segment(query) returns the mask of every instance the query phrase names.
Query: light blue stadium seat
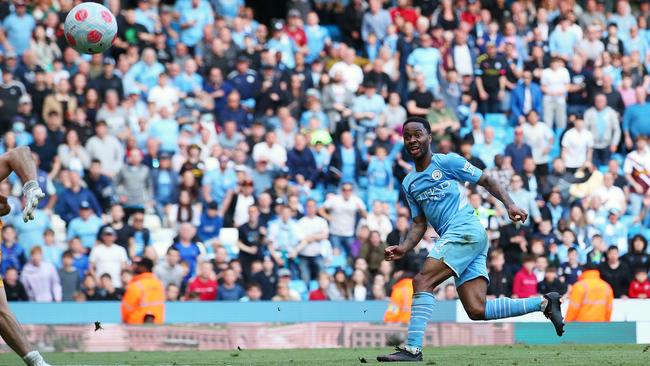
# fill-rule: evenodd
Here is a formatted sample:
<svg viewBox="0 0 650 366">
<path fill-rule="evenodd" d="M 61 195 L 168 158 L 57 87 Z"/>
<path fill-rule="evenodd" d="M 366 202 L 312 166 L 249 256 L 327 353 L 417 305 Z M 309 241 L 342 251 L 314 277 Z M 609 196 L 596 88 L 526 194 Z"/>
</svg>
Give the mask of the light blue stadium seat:
<svg viewBox="0 0 650 366">
<path fill-rule="evenodd" d="M 496 113 L 490 113 L 485 115 L 485 124 L 486 126 L 497 127 L 505 127 L 508 125 L 508 121 L 505 115 L 506 114 Z"/>
<path fill-rule="evenodd" d="M 309 290 L 310 292 L 318 289 L 319 285 L 317 280 L 311 280 L 309 284 Z"/>
<path fill-rule="evenodd" d="M 308 289 L 304 281 L 300 280 L 291 280 L 289 284 L 289 288 L 294 291 L 298 292 L 303 300 L 307 300 L 308 296 Z"/>
</svg>

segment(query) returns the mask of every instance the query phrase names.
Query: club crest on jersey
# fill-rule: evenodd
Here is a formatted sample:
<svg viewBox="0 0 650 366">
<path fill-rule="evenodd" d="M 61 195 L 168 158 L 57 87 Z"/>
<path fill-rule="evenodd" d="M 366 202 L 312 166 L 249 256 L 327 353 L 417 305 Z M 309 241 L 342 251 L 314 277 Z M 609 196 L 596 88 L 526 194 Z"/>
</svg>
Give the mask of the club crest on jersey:
<svg viewBox="0 0 650 366">
<path fill-rule="evenodd" d="M 442 177 L 442 172 L 439 170 L 434 170 L 432 173 L 432 178 L 435 180 L 440 180 Z"/>
</svg>

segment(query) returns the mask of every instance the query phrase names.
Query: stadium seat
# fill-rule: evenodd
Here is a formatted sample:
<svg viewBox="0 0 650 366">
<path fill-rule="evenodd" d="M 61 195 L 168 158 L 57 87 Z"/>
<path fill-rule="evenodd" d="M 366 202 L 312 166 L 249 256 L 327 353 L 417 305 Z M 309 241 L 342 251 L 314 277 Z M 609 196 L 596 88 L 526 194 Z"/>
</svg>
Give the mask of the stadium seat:
<svg viewBox="0 0 650 366">
<path fill-rule="evenodd" d="M 302 299 L 303 300 L 307 300 L 308 296 L 308 290 L 307 286 L 304 281 L 300 280 L 291 280 L 289 284 L 289 288 L 299 293 Z"/>
<path fill-rule="evenodd" d="M 504 127 L 508 126 L 508 120 L 505 115 L 506 114 L 496 113 L 489 113 L 485 115 L 485 124 L 486 126 L 497 127 Z"/>
<path fill-rule="evenodd" d="M 311 280 L 309 283 L 309 291 L 313 291 L 318 289 L 319 285 L 317 280 Z"/>
<path fill-rule="evenodd" d="M 222 228 L 219 233 L 219 241 L 223 247 L 227 250 L 229 258 L 237 258 L 239 251 L 239 247 L 237 246 L 237 242 L 239 238 L 239 234 L 238 229 L 234 228 Z"/>
</svg>

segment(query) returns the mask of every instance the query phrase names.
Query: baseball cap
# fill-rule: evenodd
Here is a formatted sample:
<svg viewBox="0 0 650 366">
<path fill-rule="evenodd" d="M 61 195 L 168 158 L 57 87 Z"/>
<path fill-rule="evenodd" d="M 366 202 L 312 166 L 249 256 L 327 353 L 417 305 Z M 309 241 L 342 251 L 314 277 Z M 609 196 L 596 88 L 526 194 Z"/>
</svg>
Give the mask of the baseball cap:
<svg viewBox="0 0 650 366">
<path fill-rule="evenodd" d="M 116 64 L 115 60 L 111 57 L 105 57 L 103 60 L 103 65 L 114 65 Z"/>
<path fill-rule="evenodd" d="M 19 104 L 31 104 L 32 102 L 32 100 L 30 96 L 26 94 L 23 94 L 19 99 Z"/>
<path fill-rule="evenodd" d="M 216 201 L 212 201 L 208 203 L 207 208 L 213 210 L 217 210 L 218 208 L 218 203 Z"/>
<path fill-rule="evenodd" d="M 300 17 L 301 15 L 300 11 L 296 9 L 291 9 L 288 13 L 288 17 Z"/>
<path fill-rule="evenodd" d="M 313 97 L 319 99 L 320 99 L 321 95 L 319 91 L 317 89 L 311 88 L 306 91 L 306 96 L 309 97 Z"/>
<path fill-rule="evenodd" d="M 281 277 L 290 277 L 291 275 L 291 273 L 289 269 L 285 268 L 281 268 L 278 272 L 278 276 Z"/>
<path fill-rule="evenodd" d="M 172 156 L 173 155 L 168 152 L 161 152 L 159 155 L 159 159 L 171 159 Z"/>
<path fill-rule="evenodd" d="M 116 235 L 116 233 L 114 229 L 110 226 L 107 226 L 103 228 L 101 232 L 101 235 Z"/>
<path fill-rule="evenodd" d="M 80 203 L 80 208 L 83 209 L 89 209 L 91 207 L 89 202 L 85 200 Z"/>
<path fill-rule="evenodd" d="M 614 208 L 613 208 L 609 210 L 608 214 L 610 215 L 614 215 L 618 216 L 620 215 L 620 211 L 618 209 Z"/>
</svg>

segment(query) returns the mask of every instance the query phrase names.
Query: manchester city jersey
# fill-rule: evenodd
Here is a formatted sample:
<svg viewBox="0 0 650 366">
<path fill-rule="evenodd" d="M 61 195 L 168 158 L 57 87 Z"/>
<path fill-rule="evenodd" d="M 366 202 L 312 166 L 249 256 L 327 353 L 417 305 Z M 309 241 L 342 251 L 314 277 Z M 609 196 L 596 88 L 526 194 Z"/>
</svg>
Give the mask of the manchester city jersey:
<svg viewBox="0 0 650 366">
<path fill-rule="evenodd" d="M 422 172 L 413 171 L 406 176 L 402 183 L 413 218 L 423 214 L 429 223 L 441 237 L 451 229 L 462 229 L 463 226 L 474 225 L 478 223 L 472 207 L 468 202 L 464 189 L 464 182 L 476 184 L 483 172 L 456 153 L 448 154 L 433 154 L 431 164 Z"/>
</svg>

